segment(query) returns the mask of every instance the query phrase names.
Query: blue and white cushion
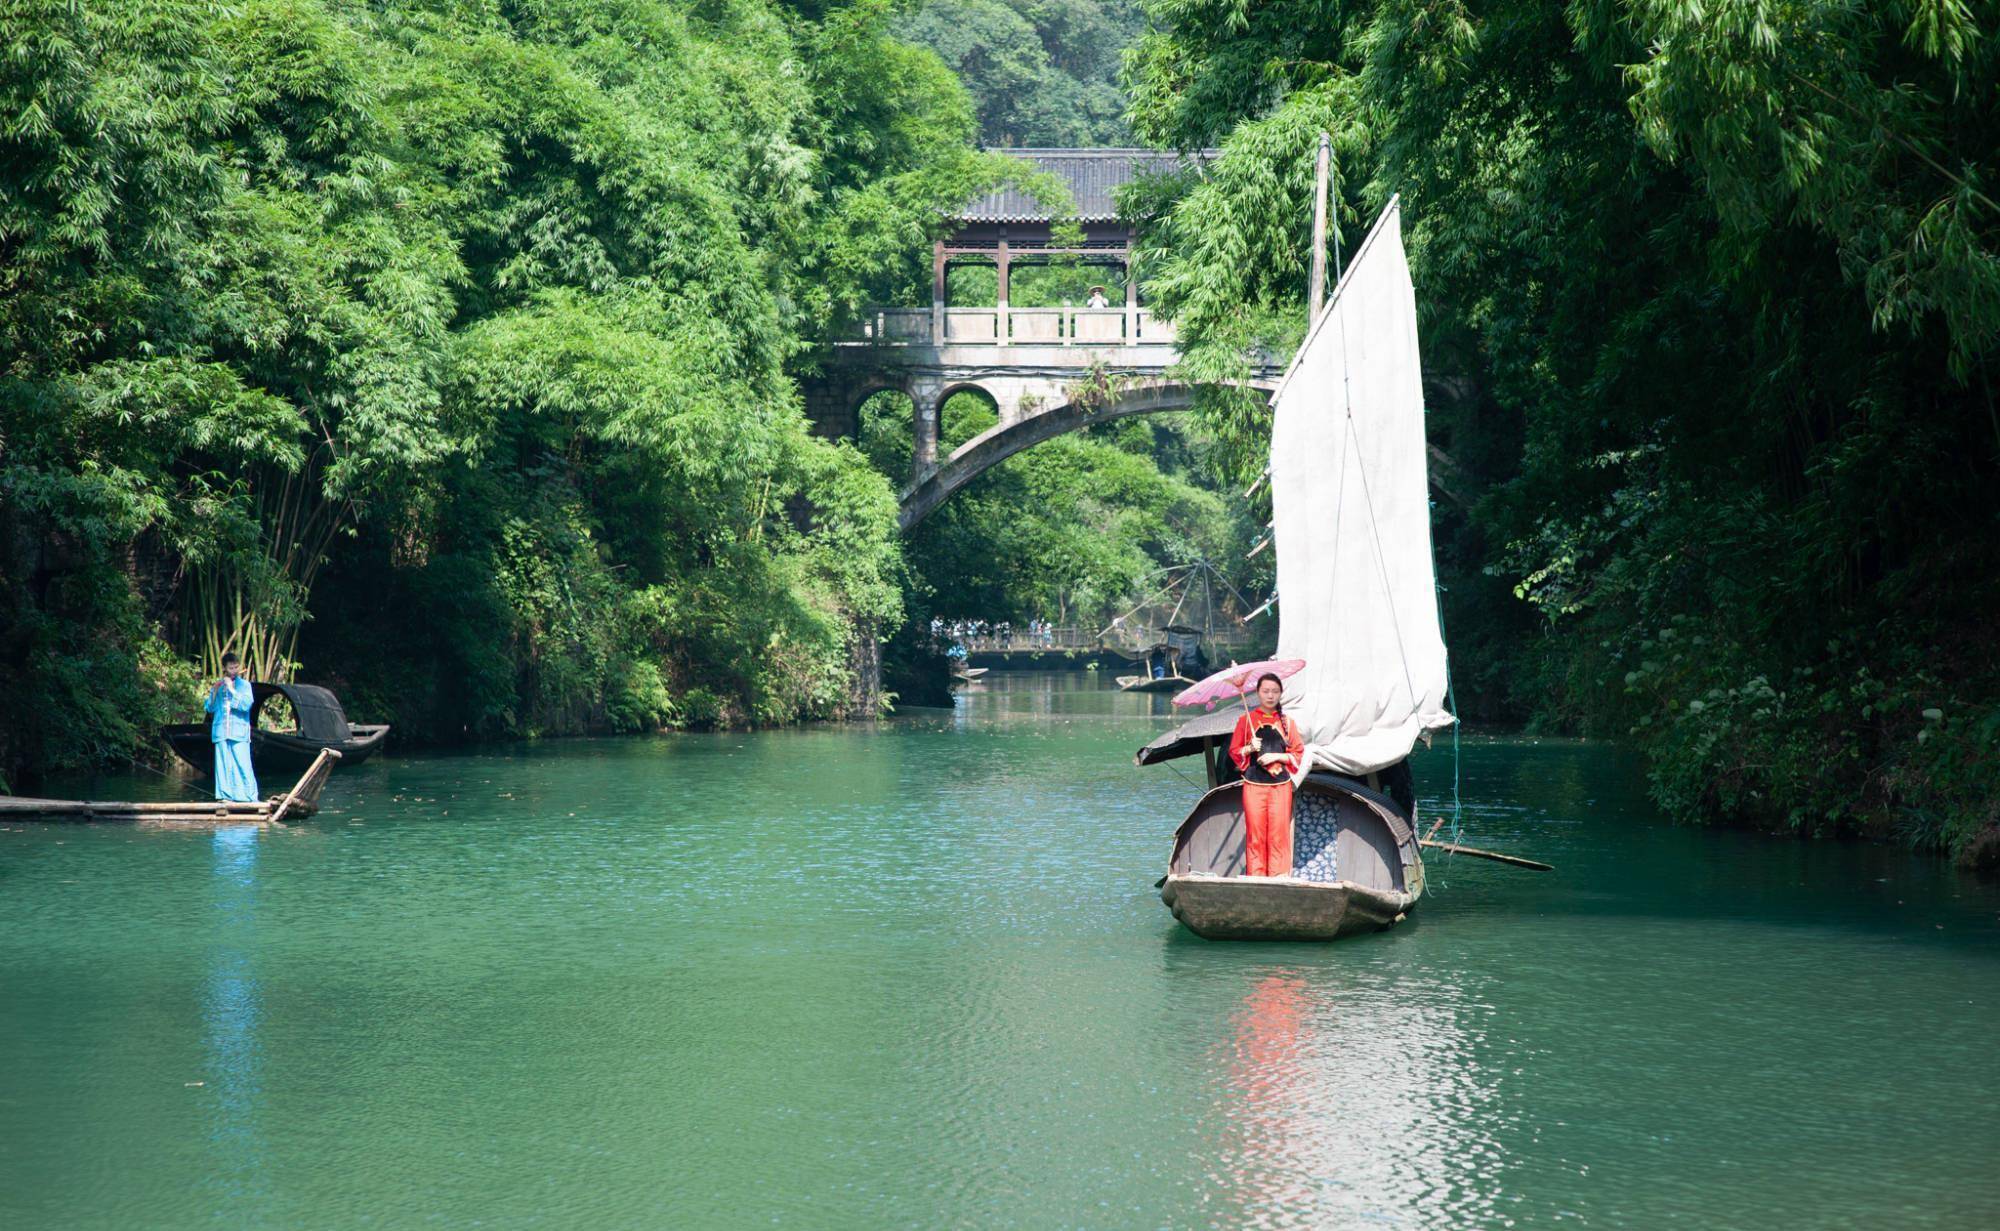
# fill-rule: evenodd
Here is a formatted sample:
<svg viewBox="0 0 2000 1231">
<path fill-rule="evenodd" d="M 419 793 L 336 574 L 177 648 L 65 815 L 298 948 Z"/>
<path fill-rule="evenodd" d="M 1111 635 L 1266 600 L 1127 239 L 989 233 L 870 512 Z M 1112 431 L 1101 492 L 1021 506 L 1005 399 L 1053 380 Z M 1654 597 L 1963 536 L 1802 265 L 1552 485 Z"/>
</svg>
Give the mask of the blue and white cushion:
<svg viewBox="0 0 2000 1231">
<path fill-rule="evenodd" d="M 1338 880 L 1335 863 L 1338 810 L 1337 801 L 1323 793 L 1302 791 L 1295 794 L 1293 812 L 1293 877 L 1320 883 L 1333 883 Z"/>
</svg>

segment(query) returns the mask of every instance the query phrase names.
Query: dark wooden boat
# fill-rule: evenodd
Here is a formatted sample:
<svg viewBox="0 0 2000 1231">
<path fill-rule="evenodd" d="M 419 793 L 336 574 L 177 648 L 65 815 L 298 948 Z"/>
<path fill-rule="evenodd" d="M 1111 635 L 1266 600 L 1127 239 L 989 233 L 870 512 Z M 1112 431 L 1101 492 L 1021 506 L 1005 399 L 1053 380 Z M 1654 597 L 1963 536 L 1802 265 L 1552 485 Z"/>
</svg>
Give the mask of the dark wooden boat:
<svg viewBox="0 0 2000 1231">
<path fill-rule="evenodd" d="M 1402 783 L 1386 783 L 1377 774 L 1374 785 L 1322 771 L 1309 775 L 1294 793 L 1293 876 L 1272 878 L 1246 876 L 1241 784 L 1223 753 L 1238 713 L 1222 709 L 1200 717 L 1160 737 L 1137 754 L 1140 766 L 1201 753 L 1212 784 L 1176 831 L 1160 896 L 1176 918 L 1198 935 L 1214 940 L 1328 940 L 1384 929 L 1404 919 L 1423 894 L 1424 869 L 1411 807 L 1389 793 Z"/>
<path fill-rule="evenodd" d="M 1422 896 L 1424 871 L 1414 827 L 1389 798 L 1333 775 L 1313 774 L 1298 786 L 1294 805 L 1294 875 L 1286 877 L 1245 877 L 1241 784 L 1225 784 L 1206 793 L 1177 832 L 1161 897 L 1175 916 L 1194 933 L 1210 939 L 1277 940 L 1328 940 L 1387 928 L 1403 919 Z"/>
<path fill-rule="evenodd" d="M 322 749 L 291 789 L 258 802 L 204 801 L 89 801 L 0 796 L 0 821 L 59 822 L 124 822 L 151 825 L 205 826 L 247 824 L 272 825 L 313 815 L 334 764 L 342 758 L 334 749 Z"/>
<path fill-rule="evenodd" d="M 1116 681 L 1121 690 L 1129 692 L 1156 693 L 1177 693 L 1197 682 L 1176 674 L 1162 677 L 1138 675 L 1116 677 Z"/>
<path fill-rule="evenodd" d="M 319 751 L 330 748 L 338 753 L 341 765 L 353 765 L 364 761 L 381 746 L 390 728 L 388 724 L 350 724 L 337 697 L 327 689 L 310 685 L 256 681 L 252 686 L 255 697 L 251 713 L 253 769 L 261 773 L 300 773 L 312 764 Z M 214 774 L 214 750 L 208 722 L 167 726 L 163 733 L 178 757 L 203 775 Z M 268 702 L 277 697 L 289 700 L 297 724 L 293 731 L 262 729 L 256 725 Z"/>
<path fill-rule="evenodd" d="M 1206 666 L 1206 659 L 1201 650 L 1199 630 L 1177 625 L 1169 625 L 1161 630 L 1161 639 L 1142 653 L 1127 656 L 1146 668 L 1146 673 L 1115 677 L 1117 684 L 1124 691 L 1149 693 L 1178 692 L 1196 683 Z"/>
</svg>

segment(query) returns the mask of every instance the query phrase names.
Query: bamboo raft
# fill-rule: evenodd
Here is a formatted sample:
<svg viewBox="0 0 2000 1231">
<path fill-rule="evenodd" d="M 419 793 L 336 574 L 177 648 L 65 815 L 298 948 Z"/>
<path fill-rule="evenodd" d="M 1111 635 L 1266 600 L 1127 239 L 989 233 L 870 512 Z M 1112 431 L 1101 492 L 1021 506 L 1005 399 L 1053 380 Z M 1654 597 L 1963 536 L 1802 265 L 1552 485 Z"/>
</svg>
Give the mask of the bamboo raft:
<svg viewBox="0 0 2000 1231">
<path fill-rule="evenodd" d="M 313 814 L 333 766 L 342 754 L 331 748 L 321 750 L 299 780 L 288 791 L 259 802 L 205 801 L 148 802 L 140 801 L 89 801 L 0 796 L 0 821 L 50 822 L 124 822 L 151 826 L 276 825 Z"/>
</svg>

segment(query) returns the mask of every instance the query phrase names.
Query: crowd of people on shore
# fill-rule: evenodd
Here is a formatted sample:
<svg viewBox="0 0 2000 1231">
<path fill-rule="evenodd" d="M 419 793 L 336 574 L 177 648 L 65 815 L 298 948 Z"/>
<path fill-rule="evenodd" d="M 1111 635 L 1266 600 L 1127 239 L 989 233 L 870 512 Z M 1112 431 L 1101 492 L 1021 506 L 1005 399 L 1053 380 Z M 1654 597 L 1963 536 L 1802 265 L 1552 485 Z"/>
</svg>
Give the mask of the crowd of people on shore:
<svg viewBox="0 0 2000 1231">
<path fill-rule="evenodd" d="M 932 639 L 962 646 L 970 642 L 995 644 L 1004 649 L 1019 645 L 1027 647 L 1054 647 L 1056 640 L 1056 630 L 1053 622 L 1032 618 L 1019 633 L 1010 621 L 990 621 L 978 619 L 947 620 L 935 616 L 929 625 Z"/>
</svg>

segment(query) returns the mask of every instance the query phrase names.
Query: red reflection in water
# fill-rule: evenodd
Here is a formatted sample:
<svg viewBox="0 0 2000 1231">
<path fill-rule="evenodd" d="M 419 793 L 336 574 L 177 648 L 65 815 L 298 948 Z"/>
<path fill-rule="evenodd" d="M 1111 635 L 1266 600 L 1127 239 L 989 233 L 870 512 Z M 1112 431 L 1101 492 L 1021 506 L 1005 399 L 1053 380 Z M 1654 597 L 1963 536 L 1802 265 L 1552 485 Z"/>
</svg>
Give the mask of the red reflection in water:
<svg viewBox="0 0 2000 1231">
<path fill-rule="evenodd" d="M 1302 1045 L 1307 1025 L 1308 1001 L 1306 980 L 1296 975 L 1277 972 L 1256 982 L 1233 1019 L 1235 1048 L 1230 1067 L 1230 1085 L 1240 1101 L 1232 1116 L 1241 1138 L 1226 1159 L 1236 1201 L 1254 1226 L 1283 1219 L 1282 1210 L 1304 1208 L 1312 1192 L 1292 1164 L 1303 1138 L 1314 1130 L 1308 1119 L 1310 1098 L 1302 1098 Z"/>
</svg>

